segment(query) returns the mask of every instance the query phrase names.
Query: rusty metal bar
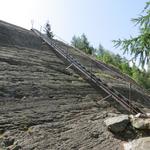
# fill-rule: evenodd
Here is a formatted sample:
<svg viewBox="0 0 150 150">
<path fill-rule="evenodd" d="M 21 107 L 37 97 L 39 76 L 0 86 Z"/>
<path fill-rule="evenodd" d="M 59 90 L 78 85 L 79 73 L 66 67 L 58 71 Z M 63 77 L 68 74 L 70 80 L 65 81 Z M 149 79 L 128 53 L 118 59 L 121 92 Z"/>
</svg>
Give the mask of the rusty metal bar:
<svg viewBox="0 0 150 150">
<path fill-rule="evenodd" d="M 100 79 L 96 77 L 93 73 L 89 71 L 81 64 L 71 55 L 62 48 L 57 45 L 54 41 L 55 40 L 50 39 L 45 35 L 40 35 L 40 32 L 35 29 L 32 29 L 32 30 L 54 49 L 57 53 L 71 64 L 72 64 L 71 67 L 77 70 L 88 80 L 93 84 L 98 87 L 104 90 L 107 94 L 111 95 L 113 99 L 114 99 L 123 107 L 128 111 L 130 112 L 132 109 L 132 113 L 135 114 L 140 113 L 145 115 L 145 113 L 141 110 L 134 104 L 134 105 L 130 103 L 130 100 L 125 97 L 117 91 L 111 88 L 105 83 Z"/>
</svg>

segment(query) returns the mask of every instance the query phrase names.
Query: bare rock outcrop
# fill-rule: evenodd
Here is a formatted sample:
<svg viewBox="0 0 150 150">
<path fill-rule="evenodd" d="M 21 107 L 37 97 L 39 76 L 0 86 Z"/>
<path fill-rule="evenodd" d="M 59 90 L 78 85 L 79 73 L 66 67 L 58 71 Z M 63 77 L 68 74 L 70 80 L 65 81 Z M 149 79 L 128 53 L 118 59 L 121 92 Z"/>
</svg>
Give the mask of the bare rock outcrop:
<svg viewBox="0 0 150 150">
<path fill-rule="evenodd" d="M 66 70 L 68 66 L 55 52 L 49 45 L 42 45 L 42 40 L 31 31 L 0 21 L 0 149 L 21 149 L 26 150 L 30 149 L 43 150 L 61 150 L 76 150 L 80 149 L 89 150 L 97 150 L 102 149 L 106 150 L 115 149 L 119 149 L 122 138 L 116 138 L 112 133 L 107 130 L 104 120 L 107 118 L 109 113 L 127 113 L 123 107 L 120 107 L 120 105 L 110 97 L 104 100 L 103 98 L 108 95 L 102 90 L 97 90 L 79 76 L 75 71 L 70 69 Z M 59 45 L 64 47 L 88 69 L 91 70 L 91 60 L 86 56 L 65 45 L 58 41 L 57 42 Z M 149 101 L 146 101 L 144 97 L 139 93 L 134 94 L 135 91 L 131 91 L 131 99 L 135 100 L 139 107 L 141 107 L 141 102 L 146 109 L 150 108 Z M 93 73 L 97 72 L 100 74 L 105 68 L 101 70 L 93 63 L 93 68 L 92 69 Z M 127 88 L 119 87 L 120 92 L 125 95 L 129 94 Z M 105 81 L 113 83 L 117 81 L 114 78 L 109 80 L 105 78 Z"/>
</svg>

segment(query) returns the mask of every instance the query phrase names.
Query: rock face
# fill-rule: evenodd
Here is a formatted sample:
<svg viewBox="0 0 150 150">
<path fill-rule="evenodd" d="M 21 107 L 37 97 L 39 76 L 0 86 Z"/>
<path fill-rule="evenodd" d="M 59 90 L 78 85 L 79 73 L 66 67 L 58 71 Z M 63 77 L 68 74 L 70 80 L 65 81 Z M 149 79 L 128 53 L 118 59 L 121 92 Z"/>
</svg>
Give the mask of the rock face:
<svg viewBox="0 0 150 150">
<path fill-rule="evenodd" d="M 126 126 L 128 125 L 129 121 L 128 115 L 120 115 L 118 116 L 109 118 L 104 121 L 109 130 L 111 130 L 111 131 L 116 133 L 121 132 L 124 130 L 125 130 Z"/>
<path fill-rule="evenodd" d="M 134 140 L 128 143 L 124 143 L 123 146 L 124 146 L 124 150 L 150 150 L 150 137 L 144 137 L 146 138 L 142 138 L 135 140 Z"/>
<path fill-rule="evenodd" d="M 119 149 L 120 139 L 115 139 L 107 129 L 104 123 L 104 119 L 106 118 L 108 113 L 118 113 L 122 112 L 126 113 L 126 111 L 112 99 L 106 100 L 105 101 L 101 100 L 106 94 L 101 90 L 97 91 L 88 83 L 80 77 L 77 73 L 70 69 L 66 70 L 68 65 L 56 55 L 55 51 L 49 46 L 41 44 L 41 40 L 31 31 L 26 30 L 0 21 L 0 149 L 6 149 L 10 148 L 28 150 L 32 149 L 41 150 L 76 150 L 80 149 L 91 150 L 91 149 L 96 150 L 103 149 L 107 150 L 114 149 Z M 70 53 L 74 56 L 89 69 L 91 69 L 91 61 L 85 56 L 69 47 L 65 46 L 61 42 L 56 41 L 61 45 L 67 48 Z M 140 105 L 141 101 L 148 110 L 150 105 L 149 102 L 144 101 L 143 95 L 136 93 L 134 97 Z M 13 137 L 12 145 L 3 143 L 6 139 L 10 140 Z M 97 65 L 94 65 L 93 72 L 98 71 Z M 125 94 L 127 90 L 119 89 Z"/>
<path fill-rule="evenodd" d="M 24 150 L 34 149 L 39 150 L 73 150 L 83 148 L 91 150 L 92 148 L 97 147 L 101 150 L 104 146 L 108 150 L 112 147 L 119 147 L 120 140 L 114 139 L 106 129 L 103 123 L 103 118 L 105 118 L 107 114 L 106 109 L 110 111 L 118 111 L 106 101 L 100 101 L 103 96 L 104 92 L 96 90 L 71 69 L 66 70 L 68 65 L 57 56 L 51 47 L 44 45 L 36 45 L 36 42 L 40 40 L 30 31 L 23 30 L 5 23 L 6 27 L 3 22 L 0 25 L 0 36 L 3 35 L 0 39 L 0 149 L 19 149 L 19 147 Z M 13 142 L 9 143 L 12 136 L 13 138 Z M 7 40 L 12 42 L 7 44 Z M 8 140 L 6 138 L 6 132 Z"/>
<path fill-rule="evenodd" d="M 38 37 L 32 32 L 23 28 L 19 27 L 19 28 L 16 26 L 5 22 L 0 20 L 0 45 L 3 46 L 18 46 L 32 48 L 38 48 L 36 49 L 40 48 L 41 44 L 42 40 Z"/>
</svg>

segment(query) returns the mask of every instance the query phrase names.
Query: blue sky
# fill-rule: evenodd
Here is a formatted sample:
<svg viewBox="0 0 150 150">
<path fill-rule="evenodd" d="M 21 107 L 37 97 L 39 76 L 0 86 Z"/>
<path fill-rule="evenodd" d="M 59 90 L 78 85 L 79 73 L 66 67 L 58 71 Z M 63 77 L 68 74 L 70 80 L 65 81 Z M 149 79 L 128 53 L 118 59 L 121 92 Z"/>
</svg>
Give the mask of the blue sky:
<svg viewBox="0 0 150 150">
<path fill-rule="evenodd" d="M 117 50 L 113 48 L 112 40 L 120 38 L 126 38 L 132 35 L 137 35 L 137 28 L 131 23 L 130 19 L 138 16 L 138 15 L 144 7 L 147 0 L 11 0 L 13 1 L 7 0 L 0 0 L 1 7 L 0 12 L 0 19 L 29 29 L 31 28 L 31 20 L 34 19 L 34 27 L 40 29 L 40 25 L 44 25 L 47 20 L 49 20 L 51 25 L 52 25 L 52 29 L 54 33 L 62 38 L 66 41 L 70 42 L 73 35 L 80 35 L 85 32 L 89 40 L 94 47 L 98 47 L 99 42 L 107 49 L 116 53 L 121 53 Z"/>
</svg>

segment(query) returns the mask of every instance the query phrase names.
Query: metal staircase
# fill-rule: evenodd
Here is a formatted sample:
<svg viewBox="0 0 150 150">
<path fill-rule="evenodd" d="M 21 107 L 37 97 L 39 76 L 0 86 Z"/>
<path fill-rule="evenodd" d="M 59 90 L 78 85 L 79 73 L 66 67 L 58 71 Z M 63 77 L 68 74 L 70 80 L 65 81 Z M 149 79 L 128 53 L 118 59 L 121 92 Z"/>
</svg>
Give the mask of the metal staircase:
<svg viewBox="0 0 150 150">
<path fill-rule="evenodd" d="M 65 50 L 58 45 L 53 39 L 50 39 L 46 36 L 48 35 L 41 34 L 38 30 L 34 29 L 31 30 L 38 36 L 42 38 L 42 40 L 43 40 L 54 49 L 57 54 L 58 54 L 69 63 L 71 68 L 77 70 L 80 74 L 81 75 L 93 85 L 94 85 L 95 88 L 98 88 L 103 90 L 108 94 L 114 99 L 123 107 L 128 111 L 133 114 L 142 113 L 140 114 L 146 115 L 145 112 L 138 108 L 135 104 L 133 105 L 129 99 L 125 97 L 120 93 L 116 90 L 110 87 L 100 79 L 96 77 L 93 73 L 89 71 L 81 64 L 71 55 Z"/>
</svg>

